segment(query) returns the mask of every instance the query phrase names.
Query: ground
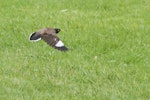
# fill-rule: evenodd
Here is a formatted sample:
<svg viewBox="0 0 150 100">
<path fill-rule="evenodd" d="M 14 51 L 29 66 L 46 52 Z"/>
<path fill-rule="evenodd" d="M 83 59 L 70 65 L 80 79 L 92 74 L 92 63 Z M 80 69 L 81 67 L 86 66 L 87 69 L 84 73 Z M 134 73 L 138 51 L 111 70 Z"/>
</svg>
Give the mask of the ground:
<svg viewBox="0 0 150 100">
<path fill-rule="evenodd" d="M 51 99 L 56 100 L 70 100 L 74 99 L 81 100 L 150 100 L 150 23 L 150 0 L 106 0 L 60 0 L 62 1 L 54 0 L 21 0 L 0 0 L 0 30 L 0 73 L 0 100 L 47 100 Z M 61 52 L 50 47 L 42 41 L 34 43 L 29 41 L 29 34 L 45 27 L 59 28 L 62 30 L 58 35 L 70 50 L 67 52 Z"/>
</svg>

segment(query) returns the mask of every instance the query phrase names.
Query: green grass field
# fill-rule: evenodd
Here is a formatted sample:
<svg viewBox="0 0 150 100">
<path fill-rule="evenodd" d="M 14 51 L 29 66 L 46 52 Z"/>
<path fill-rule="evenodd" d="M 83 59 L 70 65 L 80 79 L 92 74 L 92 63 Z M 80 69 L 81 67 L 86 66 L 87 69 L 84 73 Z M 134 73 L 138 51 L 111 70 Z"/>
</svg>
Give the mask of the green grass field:
<svg viewBox="0 0 150 100">
<path fill-rule="evenodd" d="M 0 75 L 0 100 L 150 100 L 150 0 L 75 0 L 21 0 L 0 0 Z M 31 33 L 45 27 L 50 27 L 63 29 L 58 35 L 69 49 L 72 49 L 68 52 L 60 52 L 48 46 L 45 42 L 41 41 L 34 43 L 28 40 L 30 33 Z"/>
</svg>

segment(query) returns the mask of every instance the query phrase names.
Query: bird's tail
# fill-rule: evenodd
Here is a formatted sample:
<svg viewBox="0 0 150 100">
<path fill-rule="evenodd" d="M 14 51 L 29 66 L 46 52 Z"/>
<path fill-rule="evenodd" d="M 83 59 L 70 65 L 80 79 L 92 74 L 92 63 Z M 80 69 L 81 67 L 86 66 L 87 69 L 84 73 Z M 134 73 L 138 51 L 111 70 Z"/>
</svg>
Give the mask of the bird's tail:
<svg viewBox="0 0 150 100">
<path fill-rule="evenodd" d="M 36 34 L 36 32 L 34 32 L 30 34 L 29 40 L 35 42 L 41 40 L 41 38 L 40 34 Z"/>
</svg>

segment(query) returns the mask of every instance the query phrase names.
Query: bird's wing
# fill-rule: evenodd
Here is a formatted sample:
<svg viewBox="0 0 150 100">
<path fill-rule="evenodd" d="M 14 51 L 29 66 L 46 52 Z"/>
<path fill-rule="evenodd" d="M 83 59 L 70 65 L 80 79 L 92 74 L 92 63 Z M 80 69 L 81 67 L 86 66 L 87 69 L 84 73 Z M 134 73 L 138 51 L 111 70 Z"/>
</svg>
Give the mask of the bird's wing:
<svg viewBox="0 0 150 100">
<path fill-rule="evenodd" d="M 66 47 L 65 46 L 63 43 L 56 35 L 52 34 L 44 34 L 46 35 L 42 35 L 41 38 L 49 45 L 56 49 L 63 51 L 67 51 L 69 49 Z"/>
</svg>

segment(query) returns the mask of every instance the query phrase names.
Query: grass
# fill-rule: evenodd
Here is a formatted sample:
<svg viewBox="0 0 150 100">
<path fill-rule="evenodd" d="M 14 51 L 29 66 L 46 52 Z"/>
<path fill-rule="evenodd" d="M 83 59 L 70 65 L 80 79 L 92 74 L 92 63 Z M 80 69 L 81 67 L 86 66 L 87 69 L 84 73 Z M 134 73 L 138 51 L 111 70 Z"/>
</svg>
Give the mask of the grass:
<svg viewBox="0 0 150 100">
<path fill-rule="evenodd" d="M 85 0 L 87 1 L 79 0 L 64 0 L 60 1 L 54 0 L 28 0 L 24 1 L 16 0 L 0 0 L 0 24 L 1 31 L 0 34 L 0 89 L 0 100 L 47 100 L 51 99 L 56 100 L 73 100 L 71 99 L 84 100 L 149 100 L 150 98 L 150 32 L 150 9 L 150 0 L 112 0 L 114 1 L 106 0 Z M 55 50 L 42 41 L 36 43 L 32 43 L 28 41 L 29 34 L 44 27 L 57 27 L 63 30 L 59 35 L 59 36 L 68 48 L 73 49 L 68 52 L 62 52 Z"/>
</svg>

